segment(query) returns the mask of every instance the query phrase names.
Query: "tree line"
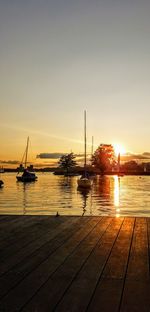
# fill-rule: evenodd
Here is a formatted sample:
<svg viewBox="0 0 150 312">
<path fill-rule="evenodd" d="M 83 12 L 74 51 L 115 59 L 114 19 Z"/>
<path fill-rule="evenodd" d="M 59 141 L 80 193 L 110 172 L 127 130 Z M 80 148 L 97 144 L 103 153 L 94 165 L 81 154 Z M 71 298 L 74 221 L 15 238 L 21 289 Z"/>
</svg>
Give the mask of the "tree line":
<svg viewBox="0 0 150 312">
<path fill-rule="evenodd" d="M 100 174 L 104 174 L 113 172 L 117 172 L 119 171 L 124 173 L 139 174 L 145 173 L 149 173 L 150 171 L 150 163 L 138 163 L 134 160 L 127 161 L 123 163 L 120 163 L 120 155 L 116 156 L 113 145 L 109 144 L 100 144 L 91 157 L 91 158 L 88 165 L 87 166 L 87 170 L 95 172 Z M 71 152 L 71 153 L 64 155 L 61 156 L 58 163 L 58 168 L 62 169 L 67 174 L 71 171 L 76 170 L 78 165 L 77 163 L 75 154 Z"/>
</svg>

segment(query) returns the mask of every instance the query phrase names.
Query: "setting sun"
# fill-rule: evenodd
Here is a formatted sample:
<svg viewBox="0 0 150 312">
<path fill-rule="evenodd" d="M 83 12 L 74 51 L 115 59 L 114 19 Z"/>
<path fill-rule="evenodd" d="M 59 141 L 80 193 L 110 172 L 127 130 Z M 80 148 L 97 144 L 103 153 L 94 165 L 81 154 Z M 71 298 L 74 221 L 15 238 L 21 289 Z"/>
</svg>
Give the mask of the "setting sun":
<svg viewBox="0 0 150 312">
<path fill-rule="evenodd" d="M 113 145 L 115 153 L 117 156 L 120 152 L 120 155 L 124 155 L 126 152 L 124 146 L 122 146 L 122 145 L 118 143 L 114 143 Z"/>
</svg>

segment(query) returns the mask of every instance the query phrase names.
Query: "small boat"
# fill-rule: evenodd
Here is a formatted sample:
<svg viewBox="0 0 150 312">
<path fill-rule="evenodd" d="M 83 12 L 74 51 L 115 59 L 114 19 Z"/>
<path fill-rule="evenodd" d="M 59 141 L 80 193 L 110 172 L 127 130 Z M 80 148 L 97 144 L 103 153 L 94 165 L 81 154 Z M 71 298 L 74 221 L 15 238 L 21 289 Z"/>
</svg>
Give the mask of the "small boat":
<svg viewBox="0 0 150 312">
<path fill-rule="evenodd" d="M 91 188 L 92 184 L 92 181 L 88 178 L 84 177 L 80 177 L 82 178 L 78 179 L 78 187 L 83 188 L 87 188 L 85 189 L 90 188 Z"/>
<path fill-rule="evenodd" d="M 16 177 L 18 182 L 33 182 L 37 180 L 37 175 L 36 177 L 35 173 L 32 173 L 26 169 L 24 169 L 24 171 L 22 175 L 23 176 L 18 176 Z"/>
<path fill-rule="evenodd" d="M 26 167 L 27 163 L 28 150 L 29 142 L 29 136 L 27 139 L 27 144 L 25 152 L 25 162 L 23 174 L 21 176 L 17 175 L 19 176 L 16 176 L 18 182 L 33 182 L 37 180 L 37 175 L 36 177 L 35 173 L 29 171 L 29 169 L 28 171 Z"/>
<path fill-rule="evenodd" d="M 4 183 L 1 179 L 0 182 L 0 189 L 4 184 Z"/>
<path fill-rule="evenodd" d="M 84 111 L 84 148 L 85 146 L 84 153 L 84 173 L 81 177 L 81 178 L 77 180 L 78 186 L 78 187 L 88 189 L 89 187 L 90 189 L 92 185 L 92 181 L 89 177 L 88 173 L 86 171 L 86 111 Z"/>
</svg>

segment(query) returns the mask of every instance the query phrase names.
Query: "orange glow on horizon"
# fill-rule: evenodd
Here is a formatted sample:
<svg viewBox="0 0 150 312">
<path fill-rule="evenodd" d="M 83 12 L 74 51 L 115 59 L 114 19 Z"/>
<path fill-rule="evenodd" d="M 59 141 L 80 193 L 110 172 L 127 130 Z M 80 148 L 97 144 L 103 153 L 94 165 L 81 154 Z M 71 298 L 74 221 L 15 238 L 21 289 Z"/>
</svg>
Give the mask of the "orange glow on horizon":
<svg viewBox="0 0 150 312">
<path fill-rule="evenodd" d="M 118 143 L 114 143 L 113 145 L 116 156 L 118 156 L 119 152 L 121 154 L 119 155 L 123 155 L 127 152 L 126 151 L 123 145 L 122 145 Z"/>
</svg>

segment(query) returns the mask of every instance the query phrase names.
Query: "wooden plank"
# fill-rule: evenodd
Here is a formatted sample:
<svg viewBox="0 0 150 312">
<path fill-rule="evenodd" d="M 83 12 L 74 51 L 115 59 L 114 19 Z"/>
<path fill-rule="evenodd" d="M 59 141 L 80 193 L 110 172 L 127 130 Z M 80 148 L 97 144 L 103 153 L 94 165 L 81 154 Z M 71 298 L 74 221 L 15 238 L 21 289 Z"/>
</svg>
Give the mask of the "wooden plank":
<svg viewBox="0 0 150 312">
<path fill-rule="evenodd" d="M 102 218 L 94 217 L 89 221 L 87 226 L 83 226 L 83 228 L 76 233 L 65 243 L 49 257 L 39 266 L 20 283 L 13 289 L 2 299 L 0 307 L 8 312 L 11 311 L 11 312 L 20 310 L 32 297 L 39 289 L 43 285 L 62 263 L 78 246 L 85 237 L 89 234 L 99 221 Z"/>
<path fill-rule="evenodd" d="M 74 218 L 68 219 L 68 223 L 66 223 L 58 229 L 60 233 L 50 240 L 50 238 L 46 243 L 46 238 L 44 245 L 37 249 L 32 251 L 32 254 L 26 256 L 23 260 L 13 267 L 6 273 L 1 276 L 0 281 L 0 297 L 2 297 L 12 288 L 16 285 L 26 276 L 39 265 L 44 261 L 58 248 L 77 231 L 82 228 L 84 224 L 86 224 L 89 220 L 89 218 L 85 218 L 79 217 L 78 218 Z"/>
<path fill-rule="evenodd" d="M 21 217 L 23 218 L 19 217 L 15 220 L 14 219 L 13 225 L 10 221 L 3 229 L 0 225 L 0 239 L 2 243 L 2 240 L 6 241 L 8 237 L 14 236 L 14 234 L 18 235 L 19 237 L 19 233 L 31 225 L 43 220 L 46 219 L 40 216 L 38 218 L 34 216 L 23 216 Z M 46 218 L 48 218 L 47 216 Z"/>
<path fill-rule="evenodd" d="M 39 250 L 39 248 L 40 248 L 48 242 L 55 238 L 58 235 L 64 230 L 67 228 L 68 231 L 69 229 L 69 228 L 74 222 L 78 221 L 76 217 L 70 219 L 66 219 L 66 222 L 62 223 L 57 227 L 55 228 L 51 228 L 48 230 L 45 229 L 45 233 L 44 234 L 39 236 L 38 238 L 34 240 L 26 246 L 20 250 L 16 253 L 14 253 L 6 260 L 8 261 L 1 261 L 0 268 L 0 275 L 2 275 L 9 270 L 13 268 L 12 267 L 20 263 L 23 259 L 27 258 L 33 254 L 34 252 Z"/>
<path fill-rule="evenodd" d="M 0 224 L 3 222 L 9 222 L 9 221 L 14 219 L 18 217 L 15 215 L 0 215 Z"/>
<path fill-rule="evenodd" d="M 15 233 L 20 233 L 18 232 L 23 230 L 21 229 L 28 227 L 28 224 L 33 223 L 41 224 L 42 225 L 41 221 L 45 222 L 46 220 L 48 221 L 55 217 L 53 216 L 15 216 L 15 219 L 10 219 L 9 221 L 4 224 L 0 224 L 0 234 L 2 238 L 2 234 L 4 234 L 4 238 L 7 237 L 8 237 Z"/>
<path fill-rule="evenodd" d="M 56 218 L 54 217 L 50 219 L 49 217 L 45 217 L 44 219 L 38 218 L 37 218 L 33 221 L 32 219 L 31 224 L 28 219 L 28 227 L 23 227 L 21 231 L 16 235 L 15 233 L 8 238 L 4 241 L 0 243 L 1 262 L 2 261 L 3 261 L 13 254 L 15 254 L 24 247 L 26 246 L 33 241 L 41 237 L 45 234 L 45 228 L 49 229 L 48 228 L 49 224 L 50 226 L 50 231 L 51 231 L 59 226 L 59 224 L 65 221 L 65 217 L 63 218 Z M 50 225 L 49 223 L 50 220 Z"/>
<path fill-rule="evenodd" d="M 32 229 L 32 231 L 36 230 L 37 227 L 39 227 L 39 222 L 40 220 L 42 224 L 42 220 L 32 219 L 32 218 L 28 220 L 24 220 L 24 221 L 25 222 L 18 227 L 13 228 L 15 229 L 11 229 L 11 233 L 3 231 L 3 233 L 0 237 L 0 247 L 2 250 L 6 250 L 7 246 L 11 246 L 10 245 L 17 242 L 21 237 L 25 236 L 28 230 L 31 231 Z M 9 228 L 9 223 L 7 224 L 8 228 Z"/>
<path fill-rule="evenodd" d="M 0 246 L 5 249 L 3 255 L 6 255 L 8 251 L 8 243 L 14 242 L 15 247 L 10 247 L 11 251 L 17 250 L 17 238 L 20 242 L 20 249 L 16 254 L 10 255 L 6 261 L 2 263 L 1 270 L 3 274 L 0 278 L 0 295 L 2 296 L 0 306 L 0 311 L 5 312 L 22 311 L 26 312 L 67 311 L 87 311 L 140 312 L 150 312 L 150 289 L 149 266 L 150 244 L 149 240 L 150 234 L 150 219 L 147 220 L 148 226 L 147 228 L 145 218 L 137 218 L 134 227 L 134 218 L 126 218 L 120 230 L 115 227 L 115 222 L 121 222 L 120 218 L 113 218 L 113 222 L 109 226 L 110 218 L 104 217 L 80 217 L 80 222 L 78 218 L 74 216 L 70 224 L 70 217 L 65 217 L 62 222 L 56 218 L 46 217 L 39 218 L 35 215 L 31 222 L 30 217 L 21 220 L 22 216 L 20 216 L 17 222 L 10 222 L 10 228 L 7 230 L 11 216 L 9 220 L 1 218 L 0 221 L 5 223 L 1 232 L 4 235 L 0 239 Z M 29 245 L 24 245 L 25 239 L 31 233 L 32 238 L 28 240 Z M 37 239 L 39 233 L 44 233 Z M 7 240 L 5 242 L 5 228 Z M 58 225 L 55 227 L 55 220 Z"/>
<path fill-rule="evenodd" d="M 112 279 L 108 278 L 110 279 L 101 279 L 97 286 L 96 290 L 87 310 L 89 312 L 89 311 L 92 312 L 98 311 L 107 312 L 111 311 L 114 312 L 118 312 L 119 310 L 119 305 L 122 292 L 123 283 L 123 279 Z M 127 312 L 131 312 L 133 311 L 129 311 Z"/>
<path fill-rule="evenodd" d="M 149 265 L 149 252 L 148 247 L 147 224 L 145 218 L 137 218 L 136 221 L 133 239 L 131 250 L 126 278 L 124 288 L 122 301 L 121 306 L 121 311 L 142 311 L 148 312 L 150 305 L 150 288 Z M 150 228 L 148 226 L 148 231 L 149 233 Z"/>
<path fill-rule="evenodd" d="M 138 280 L 145 281 L 149 280 L 149 257 L 148 246 L 147 225 L 146 218 L 136 218 L 134 233 L 133 238 L 130 255 L 127 273 L 126 278 L 128 280 Z"/>
<path fill-rule="evenodd" d="M 35 218 L 32 217 L 28 219 L 22 219 L 22 223 L 20 223 L 20 218 L 18 218 L 19 221 L 12 225 L 13 224 L 8 223 L 6 229 L 1 229 L 0 234 L 0 246 L 1 250 L 5 250 L 6 245 L 7 246 L 9 246 L 14 243 L 12 242 L 11 244 L 11 239 L 13 242 L 13 239 L 15 244 L 20 236 L 21 235 L 25 232 L 27 228 L 34 228 L 34 226 L 37 222 Z"/>
<path fill-rule="evenodd" d="M 58 311 L 85 311 L 98 278 L 101 271 L 110 251 L 112 245 L 117 235 L 122 222 L 121 218 L 113 220 L 106 217 L 101 221 L 87 238 L 73 254 L 67 260 L 38 292 L 26 307 L 24 307 L 23 311 L 49 311 L 49 307 L 51 307 L 51 310 L 55 309 Z M 56 308 L 56 306 L 60 301 L 60 304 Z"/>
<path fill-rule="evenodd" d="M 19 226 L 24 223 L 25 225 L 25 221 L 33 219 L 35 219 L 35 216 L 12 216 L 12 219 L 11 217 L 7 223 L 6 221 L 1 223 L 0 224 L 0 234 L 4 229 L 7 234 L 8 231 L 8 233 L 12 230 L 10 229 L 17 228 L 17 226 L 21 227 Z M 9 222 L 9 226 L 8 228 L 8 224 Z"/>
<path fill-rule="evenodd" d="M 144 281 L 138 280 L 140 281 L 134 280 L 128 280 L 125 286 L 123 298 L 120 311 L 123 312 L 131 312 L 129 311 L 138 312 L 149 312 L 150 310 L 150 281 Z"/>
<path fill-rule="evenodd" d="M 123 224 L 117 239 L 113 247 L 112 251 L 104 269 L 101 277 L 98 282 L 96 287 L 95 292 L 88 308 L 88 311 L 109 311 L 118 312 L 120 302 L 122 293 L 123 285 L 127 267 L 131 243 L 133 235 L 134 224 L 135 220 L 134 218 L 126 218 Z"/>
<path fill-rule="evenodd" d="M 135 218 L 125 218 L 124 222 L 121 229 L 112 251 L 105 268 L 102 275 L 102 278 L 118 278 L 116 279 L 124 278 L 125 275 L 128 258 L 130 247 L 132 237 L 133 233 Z"/>
<path fill-rule="evenodd" d="M 73 300 L 74 303 L 72 307 L 72 311 L 85 311 L 87 308 L 90 300 L 93 294 L 93 292 L 101 275 L 110 253 L 113 245 L 117 237 L 123 221 L 120 217 L 119 219 L 115 218 L 112 222 L 107 229 L 102 238 L 96 247 L 79 273 L 76 277 L 71 286 L 67 291 L 58 305 L 56 311 L 65 311 L 69 310 L 69 305 L 70 307 Z"/>
</svg>

